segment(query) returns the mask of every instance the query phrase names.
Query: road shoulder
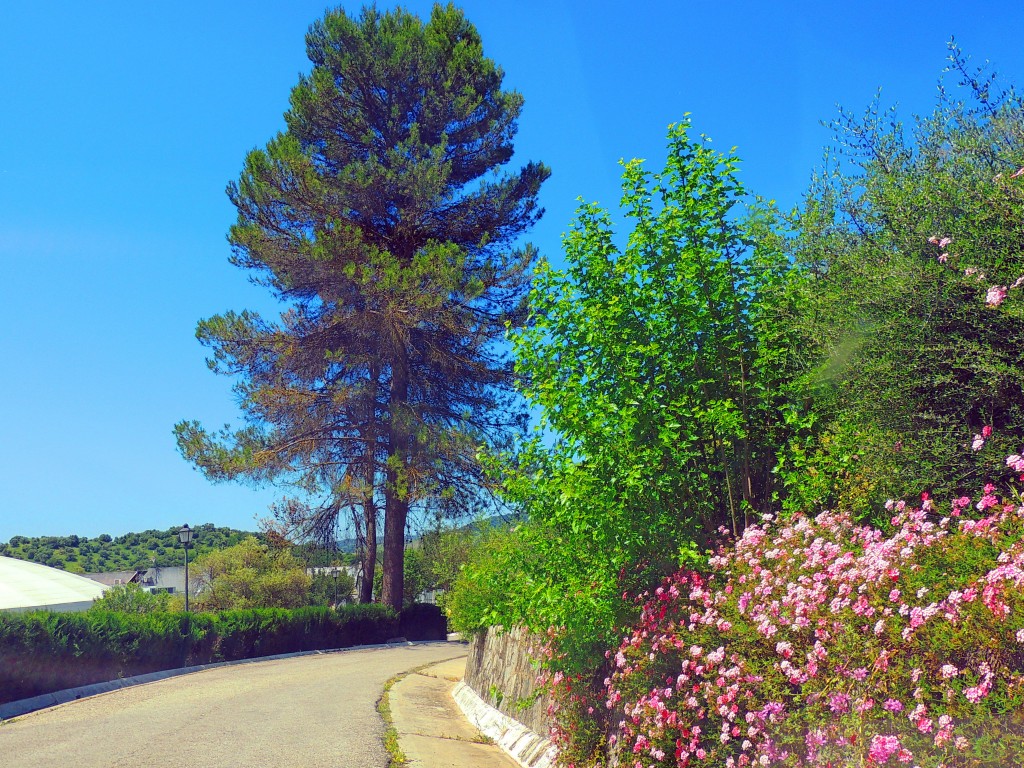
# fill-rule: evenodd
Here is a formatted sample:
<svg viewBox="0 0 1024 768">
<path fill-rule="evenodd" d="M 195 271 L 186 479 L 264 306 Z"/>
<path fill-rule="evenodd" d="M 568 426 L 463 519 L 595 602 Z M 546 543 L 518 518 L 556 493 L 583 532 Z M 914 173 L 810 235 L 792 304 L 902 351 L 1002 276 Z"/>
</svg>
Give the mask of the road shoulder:
<svg viewBox="0 0 1024 768">
<path fill-rule="evenodd" d="M 464 675 L 465 659 L 461 658 L 432 665 L 404 677 L 391 688 L 389 700 L 393 725 L 398 734 L 398 740 L 410 768 L 517 768 L 517 764 L 498 747 L 469 723 L 452 698 L 452 691 Z"/>
</svg>

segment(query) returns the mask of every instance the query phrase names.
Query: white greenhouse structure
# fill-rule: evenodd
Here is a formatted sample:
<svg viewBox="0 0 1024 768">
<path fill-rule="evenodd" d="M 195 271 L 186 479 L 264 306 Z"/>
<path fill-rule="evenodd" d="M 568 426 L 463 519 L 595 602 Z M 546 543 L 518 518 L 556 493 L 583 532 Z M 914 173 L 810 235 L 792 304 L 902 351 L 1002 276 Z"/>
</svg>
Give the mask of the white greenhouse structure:
<svg viewBox="0 0 1024 768">
<path fill-rule="evenodd" d="M 107 587 L 93 580 L 57 569 L 24 560 L 0 556 L 0 611 L 18 611 L 45 610 L 54 612 L 83 611 L 88 609 L 96 598 L 101 596 Z"/>
</svg>

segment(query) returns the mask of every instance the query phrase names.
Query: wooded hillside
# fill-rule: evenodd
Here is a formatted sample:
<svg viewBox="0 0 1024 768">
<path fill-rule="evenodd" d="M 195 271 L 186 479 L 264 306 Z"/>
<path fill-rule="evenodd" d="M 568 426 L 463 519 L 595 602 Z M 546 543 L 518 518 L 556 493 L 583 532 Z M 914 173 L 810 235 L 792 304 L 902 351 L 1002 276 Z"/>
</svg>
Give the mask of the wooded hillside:
<svg viewBox="0 0 1024 768">
<path fill-rule="evenodd" d="M 15 536 L 6 544 L 0 544 L 0 555 L 31 561 L 77 573 L 89 573 L 179 565 L 184 564 L 184 553 L 178 538 L 178 526 L 164 531 L 152 529 L 115 537 L 105 534 L 92 538 L 77 535 L 33 537 Z M 237 544 L 247 537 L 257 534 L 207 523 L 196 527 L 190 556 L 195 557 L 208 552 Z"/>
</svg>

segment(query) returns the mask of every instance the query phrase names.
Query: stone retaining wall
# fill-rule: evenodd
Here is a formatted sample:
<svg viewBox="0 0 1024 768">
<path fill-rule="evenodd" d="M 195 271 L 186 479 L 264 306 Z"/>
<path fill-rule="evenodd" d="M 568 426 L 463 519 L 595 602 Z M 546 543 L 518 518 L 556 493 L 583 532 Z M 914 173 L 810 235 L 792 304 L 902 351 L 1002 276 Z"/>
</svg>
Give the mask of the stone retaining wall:
<svg viewBox="0 0 1024 768">
<path fill-rule="evenodd" d="M 547 715 L 549 698 L 539 693 L 536 682 L 540 669 L 530 654 L 531 637 L 521 626 L 506 630 L 496 627 L 471 638 L 466 668 L 466 683 L 487 703 L 506 715 L 520 722 L 537 734 L 545 736 L 549 733 L 550 721 Z"/>
</svg>

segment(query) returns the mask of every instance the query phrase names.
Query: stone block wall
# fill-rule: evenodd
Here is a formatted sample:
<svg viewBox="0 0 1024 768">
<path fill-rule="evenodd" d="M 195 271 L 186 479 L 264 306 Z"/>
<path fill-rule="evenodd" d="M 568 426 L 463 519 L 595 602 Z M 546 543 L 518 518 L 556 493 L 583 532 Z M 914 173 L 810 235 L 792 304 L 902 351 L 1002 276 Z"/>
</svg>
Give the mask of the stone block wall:
<svg viewBox="0 0 1024 768">
<path fill-rule="evenodd" d="M 476 635 L 471 639 L 466 668 L 466 683 L 485 701 L 506 715 L 518 721 L 540 736 L 548 736 L 550 721 L 547 714 L 549 698 L 540 694 L 536 682 L 540 672 L 539 665 L 530 655 L 531 639 L 535 645 L 540 644 L 521 627 L 506 629 L 495 627 L 484 633 Z"/>
</svg>

